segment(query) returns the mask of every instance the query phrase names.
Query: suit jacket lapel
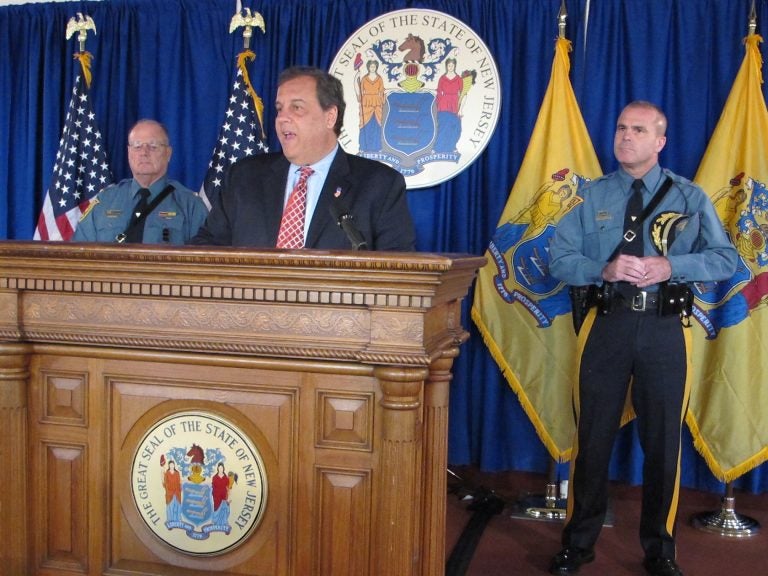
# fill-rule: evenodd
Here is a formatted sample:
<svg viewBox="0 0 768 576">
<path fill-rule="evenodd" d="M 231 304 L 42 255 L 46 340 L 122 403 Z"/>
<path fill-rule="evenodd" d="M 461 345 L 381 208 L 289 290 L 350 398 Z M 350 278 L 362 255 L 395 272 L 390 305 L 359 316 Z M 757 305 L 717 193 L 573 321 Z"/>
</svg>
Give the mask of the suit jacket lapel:
<svg viewBox="0 0 768 576">
<path fill-rule="evenodd" d="M 318 241 L 329 227 L 336 227 L 337 225 L 330 212 L 330 207 L 333 196 L 339 192 L 343 198 L 351 193 L 354 184 L 351 179 L 350 171 L 346 153 L 339 147 L 324 184 L 315 209 L 305 243 L 306 248 L 312 248 L 316 246 Z"/>
<path fill-rule="evenodd" d="M 272 239 L 271 242 L 272 246 L 276 245 L 278 235 L 283 211 L 283 207 L 290 163 L 281 155 L 278 161 L 273 164 L 270 171 L 267 174 L 259 193 L 263 194 L 263 206 L 265 207 L 263 216 L 265 228 L 268 237 Z"/>
</svg>

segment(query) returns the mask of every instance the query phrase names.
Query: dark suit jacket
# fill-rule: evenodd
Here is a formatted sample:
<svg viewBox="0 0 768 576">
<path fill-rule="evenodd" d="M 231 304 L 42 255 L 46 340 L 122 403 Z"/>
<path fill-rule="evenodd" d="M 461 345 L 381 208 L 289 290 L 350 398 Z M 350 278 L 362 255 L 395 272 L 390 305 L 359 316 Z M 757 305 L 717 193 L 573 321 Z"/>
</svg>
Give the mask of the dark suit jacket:
<svg viewBox="0 0 768 576">
<path fill-rule="evenodd" d="M 352 244 L 331 213 L 331 203 L 341 202 L 341 213 L 348 211 L 353 217 L 352 223 L 362 235 L 370 250 L 410 251 L 415 249 L 415 232 L 406 199 L 404 178 L 399 172 L 379 162 L 348 154 L 339 148 L 324 184 L 310 224 L 305 244 L 306 248 L 350 250 Z M 226 246 L 275 248 L 283 209 L 284 197 L 290 164 L 281 153 L 254 155 L 239 161 L 228 168 L 221 194 L 214 203 L 206 221 L 192 240 L 193 244 Z M 337 190 L 342 191 L 338 200 L 333 197 Z"/>
</svg>

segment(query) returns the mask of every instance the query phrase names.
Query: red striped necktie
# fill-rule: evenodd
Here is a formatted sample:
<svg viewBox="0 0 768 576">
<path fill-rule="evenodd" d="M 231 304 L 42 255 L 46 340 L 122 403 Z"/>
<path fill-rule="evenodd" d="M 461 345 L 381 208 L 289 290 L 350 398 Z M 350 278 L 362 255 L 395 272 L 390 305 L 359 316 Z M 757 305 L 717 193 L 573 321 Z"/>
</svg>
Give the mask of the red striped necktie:
<svg viewBox="0 0 768 576">
<path fill-rule="evenodd" d="M 284 210 L 278 235 L 276 248 L 303 248 L 305 243 L 304 229 L 307 199 L 307 179 L 315 172 L 311 167 L 305 166 L 300 169 L 300 176 L 294 188 L 289 197 L 288 202 Z"/>
</svg>

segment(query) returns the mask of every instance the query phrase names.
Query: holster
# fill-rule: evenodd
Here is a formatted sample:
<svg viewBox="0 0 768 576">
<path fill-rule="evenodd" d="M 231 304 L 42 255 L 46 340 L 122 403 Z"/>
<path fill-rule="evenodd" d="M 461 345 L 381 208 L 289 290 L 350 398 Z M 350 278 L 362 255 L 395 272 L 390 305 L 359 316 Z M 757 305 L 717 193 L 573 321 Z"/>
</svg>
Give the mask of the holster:
<svg viewBox="0 0 768 576">
<path fill-rule="evenodd" d="M 569 286 L 569 295 L 571 303 L 572 316 L 573 326 L 576 334 L 578 334 L 586 316 L 592 304 L 591 300 L 590 293 L 595 287 L 591 285 L 585 286 Z"/>
<path fill-rule="evenodd" d="M 578 334 L 588 312 L 591 307 L 596 306 L 598 314 L 607 315 L 612 311 L 614 303 L 614 284 L 606 282 L 599 286 L 595 285 L 577 286 L 569 286 L 569 294 L 571 303 L 573 324 L 576 334 Z"/>
<path fill-rule="evenodd" d="M 606 315 L 612 312 L 614 308 L 615 298 L 615 285 L 610 282 L 605 282 L 600 286 L 595 286 L 595 296 L 597 308 L 600 315 Z"/>
</svg>

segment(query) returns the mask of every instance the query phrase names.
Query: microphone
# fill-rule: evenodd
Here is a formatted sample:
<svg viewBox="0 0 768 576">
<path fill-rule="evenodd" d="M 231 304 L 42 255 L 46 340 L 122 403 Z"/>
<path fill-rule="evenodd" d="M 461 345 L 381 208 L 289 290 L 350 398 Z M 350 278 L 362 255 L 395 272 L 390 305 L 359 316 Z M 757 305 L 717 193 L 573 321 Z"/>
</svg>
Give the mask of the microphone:
<svg viewBox="0 0 768 576">
<path fill-rule="evenodd" d="M 353 249 L 358 250 L 367 250 L 368 248 L 366 241 L 354 225 L 353 220 L 353 216 L 338 197 L 341 193 L 341 189 L 337 187 L 336 194 L 331 198 L 330 212 L 337 224 L 345 233 Z"/>
</svg>

